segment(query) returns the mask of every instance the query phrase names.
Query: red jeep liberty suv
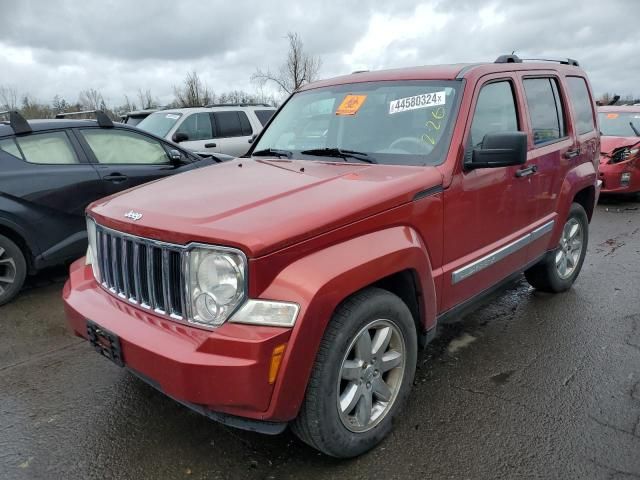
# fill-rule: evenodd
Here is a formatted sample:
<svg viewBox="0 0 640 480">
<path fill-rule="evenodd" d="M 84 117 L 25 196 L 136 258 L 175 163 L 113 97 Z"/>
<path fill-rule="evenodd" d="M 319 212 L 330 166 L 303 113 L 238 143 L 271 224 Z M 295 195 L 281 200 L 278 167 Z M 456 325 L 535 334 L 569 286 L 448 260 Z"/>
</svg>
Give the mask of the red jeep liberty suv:
<svg viewBox="0 0 640 480">
<path fill-rule="evenodd" d="M 310 84 L 291 95 L 254 142 L 244 158 L 159 181 L 95 202 L 86 212 L 90 244 L 87 259 L 74 263 L 63 294 L 70 326 L 101 353 L 181 403 L 227 425 L 273 434 L 281 432 L 289 423 L 300 439 L 331 456 L 354 457 L 375 446 L 389 433 L 411 390 L 419 348 L 433 336 L 438 321 L 464 314 L 482 298 L 523 272 L 531 285 L 546 292 L 569 290 L 581 270 L 587 248 L 589 222 L 599 193 L 598 166 L 600 147 L 594 102 L 585 73 L 574 60 L 526 63 L 511 54 L 492 63 L 431 66 L 354 74 Z"/>
</svg>

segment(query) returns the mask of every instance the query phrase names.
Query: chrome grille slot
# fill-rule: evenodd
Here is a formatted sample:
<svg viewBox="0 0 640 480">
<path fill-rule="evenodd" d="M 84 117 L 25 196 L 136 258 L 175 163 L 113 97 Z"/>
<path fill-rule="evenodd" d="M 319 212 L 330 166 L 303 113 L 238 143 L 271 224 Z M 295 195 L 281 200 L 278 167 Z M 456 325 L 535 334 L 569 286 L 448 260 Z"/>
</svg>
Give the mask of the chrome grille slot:
<svg viewBox="0 0 640 480">
<path fill-rule="evenodd" d="M 185 319 L 185 306 L 184 297 L 185 287 L 182 273 L 183 251 L 182 246 L 167 244 L 119 232 L 97 225 L 97 258 L 101 273 L 101 283 L 104 288 L 121 298 L 147 309 L 151 309 L 158 314 L 180 320 Z"/>
</svg>

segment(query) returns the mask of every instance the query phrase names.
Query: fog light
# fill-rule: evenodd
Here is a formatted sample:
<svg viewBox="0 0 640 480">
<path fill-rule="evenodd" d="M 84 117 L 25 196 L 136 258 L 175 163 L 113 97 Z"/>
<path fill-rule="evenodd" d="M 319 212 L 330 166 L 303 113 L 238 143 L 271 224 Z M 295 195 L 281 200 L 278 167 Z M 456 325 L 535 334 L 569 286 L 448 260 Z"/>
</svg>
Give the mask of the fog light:
<svg viewBox="0 0 640 480">
<path fill-rule="evenodd" d="M 275 383 L 282 360 L 282 359 L 286 345 L 287 344 L 283 344 L 278 346 L 273 350 L 269 373 L 269 379 L 268 377 L 269 384 Z"/>
<path fill-rule="evenodd" d="M 631 174 L 630 172 L 626 172 L 621 174 L 620 181 L 621 186 L 628 186 L 630 182 L 631 178 Z"/>
</svg>

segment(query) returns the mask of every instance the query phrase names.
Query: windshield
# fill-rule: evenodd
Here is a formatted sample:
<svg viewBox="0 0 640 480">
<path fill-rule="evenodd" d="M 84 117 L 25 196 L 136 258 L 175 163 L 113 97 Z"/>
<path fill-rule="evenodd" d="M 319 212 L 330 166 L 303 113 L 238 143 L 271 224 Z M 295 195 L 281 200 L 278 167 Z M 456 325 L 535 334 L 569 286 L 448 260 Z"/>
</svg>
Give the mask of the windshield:
<svg viewBox="0 0 640 480">
<path fill-rule="evenodd" d="M 181 113 L 159 112 L 155 112 L 147 117 L 137 124 L 137 127 L 148 132 L 164 138 L 177 121 L 182 115 Z"/>
<path fill-rule="evenodd" d="M 407 165 L 433 165 L 442 163 L 447 151 L 458 103 L 461 81 L 384 81 L 331 86 L 297 93 L 286 104 L 274 119 L 253 150 L 254 154 L 271 150 L 297 158 L 330 161 L 355 161 L 359 158 L 365 158 L 372 163 Z M 343 159 L 324 158 L 340 156 L 344 151 L 359 155 L 345 155 Z"/>
<path fill-rule="evenodd" d="M 640 112 L 600 112 L 599 114 L 600 128 L 601 134 L 605 136 L 633 137 L 637 136 L 631 125 L 632 122 L 636 130 L 640 132 Z"/>
</svg>

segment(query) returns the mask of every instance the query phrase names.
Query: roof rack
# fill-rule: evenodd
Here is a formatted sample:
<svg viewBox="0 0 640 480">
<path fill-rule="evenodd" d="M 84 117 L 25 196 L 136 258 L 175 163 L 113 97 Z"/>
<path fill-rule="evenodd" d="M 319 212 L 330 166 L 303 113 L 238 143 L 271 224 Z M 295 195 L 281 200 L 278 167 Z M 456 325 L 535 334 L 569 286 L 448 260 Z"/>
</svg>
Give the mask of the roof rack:
<svg viewBox="0 0 640 480">
<path fill-rule="evenodd" d="M 15 111 L 1 111 L 0 115 L 9 115 L 9 126 L 13 129 L 15 134 L 22 134 L 31 133 L 32 129 L 27 121 L 19 112 Z"/>
<path fill-rule="evenodd" d="M 522 59 L 514 54 L 510 55 L 502 55 L 497 58 L 494 63 L 521 63 L 524 61 L 533 61 L 552 62 L 556 62 L 561 64 L 575 66 L 580 66 L 577 60 L 569 58 L 563 59 L 553 59 L 531 58 Z"/>
<path fill-rule="evenodd" d="M 58 119 L 64 118 L 68 116 L 88 114 L 95 114 L 97 122 L 100 127 L 107 128 L 113 128 L 114 125 L 111 119 L 101 110 L 86 110 L 88 111 L 83 111 L 60 113 L 56 114 L 55 118 Z"/>
<path fill-rule="evenodd" d="M 239 107 L 254 106 L 271 107 L 273 106 L 267 103 L 253 103 L 249 102 L 247 103 L 222 103 L 210 104 L 206 105 L 206 108 L 223 107 Z"/>
</svg>

